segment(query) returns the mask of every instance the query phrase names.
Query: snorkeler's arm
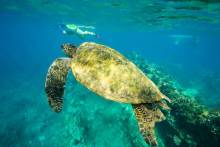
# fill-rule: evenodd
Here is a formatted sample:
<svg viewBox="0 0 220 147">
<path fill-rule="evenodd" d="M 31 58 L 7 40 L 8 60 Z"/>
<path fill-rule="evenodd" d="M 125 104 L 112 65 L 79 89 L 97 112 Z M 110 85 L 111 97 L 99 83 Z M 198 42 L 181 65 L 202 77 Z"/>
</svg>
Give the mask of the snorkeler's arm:
<svg viewBox="0 0 220 147">
<path fill-rule="evenodd" d="M 78 28 L 82 28 L 91 29 L 95 29 L 95 27 L 91 26 L 78 25 L 77 26 Z"/>
</svg>

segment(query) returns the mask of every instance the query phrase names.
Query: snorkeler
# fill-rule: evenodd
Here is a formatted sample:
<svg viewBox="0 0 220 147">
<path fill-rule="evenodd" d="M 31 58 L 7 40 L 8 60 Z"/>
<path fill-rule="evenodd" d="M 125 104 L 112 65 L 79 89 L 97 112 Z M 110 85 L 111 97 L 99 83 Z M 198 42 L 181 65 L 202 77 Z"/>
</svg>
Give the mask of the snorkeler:
<svg viewBox="0 0 220 147">
<path fill-rule="evenodd" d="M 76 35 L 80 37 L 82 39 L 83 39 L 87 36 L 89 35 L 94 36 L 97 38 L 98 38 L 98 35 L 96 33 L 89 31 L 85 30 L 87 31 L 84 31 L 80 28 L 91 29 L 95 29 L 95 27 L 91 26 L 81 26 L 73 24 L 64 24 L 60 25 L 63 30 L 62 31 L 63 34 L 68 35 Z"/>
<path fill-rule="evenodd" d="M 199 42 L 199 38 L 197 36 L 187 35 L 183 35 L 179 34 L 181 35 L 173 34 L 175 35 L 170 35 L 171 38 L 174 39 L 174 44 L 177 45 L 178 45 L 185 40 L 187 40 L 189 42 L 190 41 L 195 47 Z"/>
</svg>

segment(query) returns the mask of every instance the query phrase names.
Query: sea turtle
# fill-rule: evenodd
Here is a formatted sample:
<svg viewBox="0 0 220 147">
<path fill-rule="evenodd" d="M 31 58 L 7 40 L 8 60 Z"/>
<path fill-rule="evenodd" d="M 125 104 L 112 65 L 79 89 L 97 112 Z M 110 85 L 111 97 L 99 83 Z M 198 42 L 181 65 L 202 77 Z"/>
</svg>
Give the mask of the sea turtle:
<svg viewBox="0 0 220 147">
<path fill-rule="evenodd" d="M 170 102 L 170 99 L 160 92 L 156 85 L 136 66 L 117 51 L 109 47 L 99 44 L 92 42 L 86 42 L 82 44 L 77 48 L 75 45 L 67 43 L 61 46 L 65 53 L 69 57 L 63 58 L 59 58 L 55 60 L 49 68 L 46 79 L 45 87 L 46 93 L 48 97 L 49 104 L 55 112 L 60 112 L 62 108 L 64 89 L 65 84 L 68 71 L 71 67 L 72 72 L 76 79 L 78 81 L 92 91 L 105 98 L 113 101 L 132 104 L 133 109 L 135 113 L 138 123 L 139 128 L 146 142 L 147 142 L 152 146 L 157 146 L 157 141 L 155 136 L 154 127 L 156 122 L 159 122 L 165 119 L 165 117 L 159 108 L 161 107 L 167 109 L 169 109 L 168 105 L 161 99 L 165 99 Z"/>
</svg>

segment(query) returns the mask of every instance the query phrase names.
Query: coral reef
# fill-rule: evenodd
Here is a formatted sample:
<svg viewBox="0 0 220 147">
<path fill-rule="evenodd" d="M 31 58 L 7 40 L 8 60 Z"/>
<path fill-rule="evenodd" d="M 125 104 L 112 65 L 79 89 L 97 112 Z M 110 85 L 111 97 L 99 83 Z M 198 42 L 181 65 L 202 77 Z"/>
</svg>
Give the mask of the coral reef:
<svg viewBox="0 0 220 147">
<path fill-rule="evenodd" d="M 161 124 L 158 124 L 158 128 L 165 145 L 166 146 L 201 146 L 199 147 L 206 146 L 219 146 L 220 142 L 220 111 L 215 110 L 211 110 L 204 106 L 199 103 L 195 97 L 188 95 L 184 94 L 184 91 L 178 83 L 167 74 L 163 73 L 161 68 L 157 66 L 150 64 L 139 56 L 135 54 L 131 54 L 130 59 L 138 66 L 142 69 L 142 71 L 150 77 L 165 95 L 167 95 L 173 101 L 170 105 L 171 109 L 170 113 L 167 113 L 167 121 L 165 121 Z"/>
</svg>

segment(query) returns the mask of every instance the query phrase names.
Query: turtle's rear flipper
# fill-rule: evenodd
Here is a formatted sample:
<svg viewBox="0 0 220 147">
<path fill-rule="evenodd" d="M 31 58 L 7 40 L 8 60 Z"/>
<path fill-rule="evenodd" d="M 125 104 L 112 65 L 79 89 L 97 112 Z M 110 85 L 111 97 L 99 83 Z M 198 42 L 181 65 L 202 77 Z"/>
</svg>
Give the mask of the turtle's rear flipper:
<svg viewBox="0 0 220 147">
<path fill-rule="evenodd" d="M 134 104 L 132 105 L 135 112 L 136 117 L 138 121 L 138 123 L 139 129 L 143 136 L 146 142 L 150 144 L 150 146 L 158 146 L 158 144 L 156 138 L 154 129 L 156 121 L 157 122 L 159 122 L 165 119 L 165 117 L 161 111 L 160 110 L 160 109 L 155 106 L 151 104 L 138 104 L 134 105 Z"/>
<path fill-rule="evenodd" d="M 45 86 L 45 90 L 48 97 L 48 100 L 49 104 L 54 111 L 56 112 L 60 112 L 62 109 L 63 97 L 65 85 L 66 79 L 68 73 L 70 60 L 72 60 L 69 58 L 59 58 L 55 60 L 49 68 L 46 78 Z"/>
</svg>

